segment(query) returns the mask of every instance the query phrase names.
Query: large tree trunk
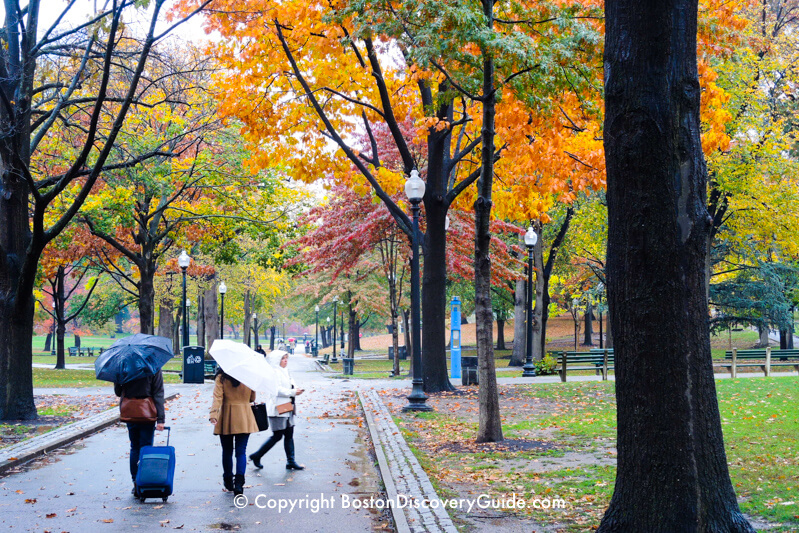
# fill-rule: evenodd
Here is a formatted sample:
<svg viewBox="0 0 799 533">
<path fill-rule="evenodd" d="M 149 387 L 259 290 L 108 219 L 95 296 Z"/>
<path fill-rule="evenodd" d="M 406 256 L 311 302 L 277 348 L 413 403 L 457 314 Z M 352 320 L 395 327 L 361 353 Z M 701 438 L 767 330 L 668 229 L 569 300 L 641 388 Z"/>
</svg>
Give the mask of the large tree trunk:
<svg viewBox="0 0 799 533">
<path fill-rule="evenodd" d="M 54 295 L 55 308 L 53 309 L 56 323 L 56 364 L 55 369 L 65 369 L 65 348 L 64 343 L 66 327 L 65 316 L 66 307 L 65 296 L 65 270 L 63 265 L 60 265 L 57 270 L 56 277 L 56 284 L 53 297 Z"/>
<path fill-rule="evenodd" d="M 159 308 L 159 322 L 157 331 L 157 335 L 168 338 L 172 338 L 174 327 L 174 323 L 172 303 L 170 299 L 164 299 L 160 301 Z"/>
<path fill-rule="evenodd" d="M 243 334 L 244 336 L 243 343 L 247 345 L 247 346 L 251 346 L 251 331 L 250 322 L 251 318 L 250 299 L 250 291 L 246 290 L 243 297 L 244 315 Z"/>
<path fill-rule="evenodd" d="M 495 366 L 492 331 L 494 316 L 491 298 L 490 219 L 492 204 L 492 193 L 494 166 L 494 131 L 496 95 L 494 85 L 494 63 L 490 52 L 483 50 L 483 108 L 481 177 L 478 182 L 478 197 L 475 203 L 475 306 L 479 388 L 478 393 L 479 406 L 477 442 L 497 442 L 503 440 Z M 484 13 L 489 31 L 493 30 L 493 0 L 483 0 Z"/>
<path fill-rule="evenodd" d="M 594 346 L 593 339 L 593 318 L 592 307 L 589 305 L 584 315 L 584 319 L 585 327 L 583 345 L 588 346 Z"/>
<path fill-rule="evenodd" d="M 276 326 L 272 325 L 270 328 L 270 352 L 275 350 L 275 336 Z"/>
<path fill-rule="evenodd" d="M 497 337 L 496 350 L 507 350 L 506 345 L 504 332 L 505 326 L 505 320 L 498 317 L 496 321 L 497 325 Z"/>
<path fill-rule="evenodd" d="M 413 348 L 411 340 L 410 331 L 410 310 L 402 310 L 402 316 L 404 327 L 404 342 L 406 347 L 406 351 L 409 362 L 409 376 L 413 376 L 413 361 L 412 352 Z M 398 352 L 395 352 L 395 355 L 398 356 Z"/>
<path fill-rule="evenodd" d="M 219 320 L 217 296 L 218 292 L 215 285 L 205 291 L 203 301 L 203 310 L 205 330 L 205 342 L 204 346 L 209 347 L 213 344 L 214 340 L 219 339 Z"/>
<path fill-rule="evenodd" d="M 607 168 L 609 228 L 608 233 L 607 274 L 610 321 L 618 338 L 615 345 L 618 436 L 618 461 L 615 491 L 598 532 L 754 532 L 739 510 L 728 472 L 710 352 L 705 270 L 710 221 L 706 207 L 706 170 L 700 142 L 699 100 L 700 94 L 696 63 L 696 32 L 697 0 L 607 0 L 606 9 L 605 81 L 606 107 L 604 138 Z"/>
<path fill-rule="evenodd" d="M 543 225 L 537 220 L 534 224 L 534 229 L 539 236 L 533 249 L 534 291 L 535 302 L 533 308 L 532 341 L 532 358 L 534 362 L 542 359 L 545 353 L 545 340 L 546 323 L 548 316 L 549 297 L 548 288 L 549 273 L 545 272 L 543 257 Z M 550 256 L 556 253 L 556 248 L 550 251 Z"/>
<path fill-rule="evenodd" d="M 149 334 L 151 335 L 155 333 L 154 320 L 155 299 L 154 276 L 155 270 L 154 265 L 147 265 L 145 266 L 139 266 L 140 275 L 138 308 L 140 317 L 140 332 L 144 334 Z"/>
<path fill-rule="evenodd" d="M 758 326 L 759 340 L 756 346 L 760 348 L 768 347 L 770 343 L 769 334 L 769 328 L 766 326 Z"/>
<path fill-rule="evenodd" d="M 445 159 L 449 153 L 451 142 L 451 134 L 447 128 L 441 131 L 430 128 L 428 136 L 428 163 L 427 186 L 424 199 L 424 213 L 426 224 L 426 230 L 421 242 L 424 250 L 421 294 L 422 336 L 422 372 L 425 392 L 434 392 L 455 390 L 448 378 L 446 347 L 447 343 L 445 321 L 447 314 L 446 289 L 446 240 L 445 221 L 449 206 L 445 198 L 447 193 L 448 175 L 445 169 Z M 439 109 L 438 118 L 452 122 L 452 106 L 448 104 Z M 407 353 L 411 359 L 412 350 Z M 408 342 L 408 350 L 413 349 Z"/>
<path fill-rule="evenodd" d="M 526 281 L 520 279 L 516 281 L 514 296 L 514 328 L 513 347 L 511 357 L 508 366 L 519 367 L 523 366 L 525 362 L 526 352 L 526 309 L 525 305 Z"/>
</svg>

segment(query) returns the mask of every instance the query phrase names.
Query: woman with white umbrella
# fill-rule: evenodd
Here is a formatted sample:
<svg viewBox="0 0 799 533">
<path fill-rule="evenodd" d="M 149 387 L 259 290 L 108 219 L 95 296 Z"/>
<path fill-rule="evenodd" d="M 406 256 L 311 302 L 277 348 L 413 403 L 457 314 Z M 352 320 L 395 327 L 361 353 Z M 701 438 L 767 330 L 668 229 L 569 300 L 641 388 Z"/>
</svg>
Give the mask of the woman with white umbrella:
<svg viewBox="0 0 799 533">
<path fill-rule="evenodd" d="M 214 434 L 219 435 L 222 448 L 223 481 L 225 489 L 233 491 L 235 495 L 242 494 L 245 481 L 246 459 L 246 448 L 250 434 L 259 431 L 250 405 L 255 399 L 256 394 L 252 389 L 224 372 L 221 367 L 217 371 L 215 378 L 215 386 L 213 394 L 213 402 L 208 419 L 214 426 Z M 236 459 L 236 472 L 234 478 L 233 471 L 233 460 L 234 450 Z"/>
<path fill-rule="evenodd" d="M 288 353 L 277 350 L 267 355 L 267 361 L 277 370 L 277 391 L 274 396 L 267 398 L 266 402 L 270 428 L 274 434 L 254 453 L 249 457 L 257 468 L 263 468 L 260 459 L 278 442 L 283 438 L 286 457 L 286 470 L 302 470 L 306 468 L 295 461 L 295 450 L 293 438 L 295 421 L 294 412 L 294 398 L 303 393 L 304 389 L 297 389 L 287 369 L 288 359 Z"/>
</svg>

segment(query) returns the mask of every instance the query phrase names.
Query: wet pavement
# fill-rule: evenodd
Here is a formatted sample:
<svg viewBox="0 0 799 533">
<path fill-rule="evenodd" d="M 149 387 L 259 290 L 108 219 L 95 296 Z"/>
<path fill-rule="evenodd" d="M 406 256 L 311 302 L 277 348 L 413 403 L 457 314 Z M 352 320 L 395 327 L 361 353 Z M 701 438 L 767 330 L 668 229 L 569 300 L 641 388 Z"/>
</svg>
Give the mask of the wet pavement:
<svg viewBox="0 0 799 533">
<path fill-rule="evenodd" d="M 173 427 L 170 444 L 176 447 L 177 463 L 174 493 L 166 503 L 151 499 L 142 504 L 132 496 L 128 465 L 128 440 L 125 426 L 117 424 L 65 448 L 10 471 L 0 478 L 0 528 L 15 531 L 109 531 L 150 530 L 161 527 L 191 531 L 235 530 L 240 531 L 348 532 L 371 531 L 385 522 L 374 512 L 353 508 L 353 502 L 381 497 L 379 477 L 365 439 L 367 434 L 355 408 L 356 397 L 348 387 L 320 376 L 313 361 L 300 354 L 290 357 L 290 369 L 299 386 L 307 390 L 298 400 L 297 429 L 295 435 L 297 460 L 308 468 L 302 472 L 285 471 L 285 457 L 280 443 L 262 459 L 264 470 L 257 470 L 248 462 L 245 492 L 248 501 L 238 509 L 231 494 L 222 490 L 221 447 L 207 420 L 213 384 L 176 386 L 181 395 L 167 405 L 167 424 Z M 253 452 L 268 436 L 268 432 L 251 435 L 248 451 Z M 156 434 L 156 445 L 165 442 L 166 432 Z"/>
</svg>

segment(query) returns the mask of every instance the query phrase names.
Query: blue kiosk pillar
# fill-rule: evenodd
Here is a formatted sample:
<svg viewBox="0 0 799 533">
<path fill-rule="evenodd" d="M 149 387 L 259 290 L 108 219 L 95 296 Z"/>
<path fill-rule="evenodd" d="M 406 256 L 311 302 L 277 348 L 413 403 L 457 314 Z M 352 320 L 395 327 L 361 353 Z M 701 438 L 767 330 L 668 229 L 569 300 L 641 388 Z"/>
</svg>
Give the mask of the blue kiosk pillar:
<svg viewBox="0 0 799 533">
<path fill-rule="evenodd" d="M 451 340 L 450 344 L 451 348 L 451 379 L 461 379 L 461 303 L 458 297 L 454 296 L 451 302 Z"/>
</svg>

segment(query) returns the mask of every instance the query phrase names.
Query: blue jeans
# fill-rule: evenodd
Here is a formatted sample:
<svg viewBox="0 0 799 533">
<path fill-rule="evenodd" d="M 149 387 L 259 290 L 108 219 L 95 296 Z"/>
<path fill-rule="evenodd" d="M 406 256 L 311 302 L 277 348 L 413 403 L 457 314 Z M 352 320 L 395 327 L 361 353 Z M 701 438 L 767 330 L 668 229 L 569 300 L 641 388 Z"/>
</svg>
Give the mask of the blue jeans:
<svg viewBox="0 0 799 533">
<path fill-rule="evenodd" d="M 155 427 L 155 423 L 127 423 L 129 438 L 131 446 L 130 451 L 130 470 L 132 478 L 135 484 L 137 474 L 140 455 L 140 451 L 143 446 L 149 446 L 153 445 Z"/>
<path fill-rule="evenodd" d="M 249 434 L 245 433 L 231 435 L 219 435 L 222 448 L 222 458 L 223 474 L 227 476 L 233 475 L 232 471 L 233 467 L 233 456 L 235 447 L 236 469 L 236 475 L 245 475 L 247 461 L 246 450 Z"/>
</svg>

